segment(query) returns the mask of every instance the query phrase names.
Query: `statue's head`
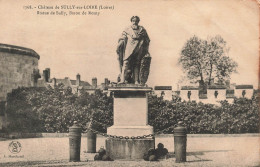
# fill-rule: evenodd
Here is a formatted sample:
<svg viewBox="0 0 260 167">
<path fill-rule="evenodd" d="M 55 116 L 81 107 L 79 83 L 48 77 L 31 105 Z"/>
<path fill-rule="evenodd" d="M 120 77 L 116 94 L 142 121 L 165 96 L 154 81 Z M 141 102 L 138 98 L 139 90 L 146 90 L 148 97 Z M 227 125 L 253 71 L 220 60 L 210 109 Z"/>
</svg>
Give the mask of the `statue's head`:
<svg viewBox="0 0 260 167">
<path fill-rule="evenodd" d="M 139 21 L 140 23 L 140 18 L 137 16 L 132 16 L 131 19 L 130 19 L 132 24 L 134 25 L 138 25 Z"/>
</svg>

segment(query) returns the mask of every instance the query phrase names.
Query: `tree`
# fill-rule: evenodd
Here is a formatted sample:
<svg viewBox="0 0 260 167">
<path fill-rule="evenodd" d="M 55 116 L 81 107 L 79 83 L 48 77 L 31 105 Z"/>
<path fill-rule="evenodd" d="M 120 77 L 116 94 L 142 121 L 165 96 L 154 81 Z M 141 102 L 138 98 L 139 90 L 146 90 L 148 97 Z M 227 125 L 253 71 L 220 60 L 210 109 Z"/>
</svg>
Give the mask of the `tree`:
<svg viewBox="0 0 260 167">
<path fill-rule="evenodd" d="M 208 84 L 209 86 L 212 82 L 213 78 L 217 79 L 219 83 L 223 83 L 226 80 L 230 79 L 230 75 L 235 71 L 236 73 L 237 63 L 227 56 L 229 49 L 226 45 L 226 41 L 220 36 L 216 36 L 212 38 L 208 38 L 207 40 L 203 40 L 197 37 L 198 36 L 194 36 L 188 40 L 184 46 L 181 51 L 181 56 L 179 59 L 179 64 L 181 64 L 184 71 L 187 75 L 187 78 L 192 81 L 196 81 L 199 80 L 202 85 Z"/>
</svg>

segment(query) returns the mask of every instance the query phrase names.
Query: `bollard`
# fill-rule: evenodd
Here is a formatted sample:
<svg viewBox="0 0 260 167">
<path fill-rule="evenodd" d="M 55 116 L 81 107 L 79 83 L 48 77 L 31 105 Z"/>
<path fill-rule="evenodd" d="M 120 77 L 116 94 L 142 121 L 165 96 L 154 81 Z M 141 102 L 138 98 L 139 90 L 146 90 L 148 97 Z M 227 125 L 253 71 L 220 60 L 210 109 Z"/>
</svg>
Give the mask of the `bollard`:
<svg viewBox="0 0 260 167">
<path fill-rule="evenodd" d="M 70 161 L 71 161 L 75 162 L 80 161 L 80 155 L 81 139 L 81 128 L 78 126 L 76 121 L 74 121 L 74 125 L 73 126 L 69 128 L 69 138 L 70 154 Z"/>
<path fill-rule="evenodd" d="M 96 153 L 96 133 L 95 133 L 90 130 L 88 130 L 87 135 L 87 153 Z"/>
<path fill-rule="evenodd" d="M 178 127 L 174 128 L 174 148 L 176 160 L 176 163 L 185 162 L 186 162 L 186 153 L 187 137 L 186 129 L 182 124 L 182 122 L 178 122 Z"/>
</svg>

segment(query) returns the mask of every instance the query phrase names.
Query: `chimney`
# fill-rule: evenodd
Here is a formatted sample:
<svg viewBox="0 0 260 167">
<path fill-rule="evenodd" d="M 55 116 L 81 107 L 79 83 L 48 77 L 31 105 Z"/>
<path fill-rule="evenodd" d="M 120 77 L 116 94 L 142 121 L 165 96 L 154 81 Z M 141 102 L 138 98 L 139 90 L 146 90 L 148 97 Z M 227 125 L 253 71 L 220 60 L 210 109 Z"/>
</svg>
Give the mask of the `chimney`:
<svg viewBox="0 0 260 167">
<path fill-rule="evenodd" d="M 50 80 L 50 68 L 45 68 L 47 69 L 43 70 L 43 77 L 45 81 L 45 82 L 49 82 Z"/>
<path fill-rule="evenodd" d="M 46 76 L 46 70 L 43 70 L 43 75 L 42 73 L 44 81 L 47 82 L 46 79 L 47 79 Z"/>
<path fill-rule="evenodd" d="M 56 78 L 53 78 L 53 85 L 56 86 L 57 82 Z"/>
<path fill-rule="evenodd" d="M 92 79 L 92 86 L 97 87 L 97 78 L 95 77 L 93 78 Z"/>
<path fill-rule="evenodd" d="M 105 86 L 107 86 L 109 85 L 109 81 L 108 78 L 105 78 L 105 82 L 104 80 Z"/>
<path fill-rule="evenodd" d="M 47 73 L 48 83 L 50 80 L 50 68 L 46 68 Z"/>
<path fill-rule="evenodd" d="M 77 74 L 76 77 L 76 85 L 79 86 L 80 86 L 80 74 Z"/>
<path fill-rule="evenodd" d="M 41 76 L 39 72 L 39 69 L 33 69 L 32 79 L 33 83 L 33 86 L 37 86 L 38 79 L 42 77 Z"/>
</svg>

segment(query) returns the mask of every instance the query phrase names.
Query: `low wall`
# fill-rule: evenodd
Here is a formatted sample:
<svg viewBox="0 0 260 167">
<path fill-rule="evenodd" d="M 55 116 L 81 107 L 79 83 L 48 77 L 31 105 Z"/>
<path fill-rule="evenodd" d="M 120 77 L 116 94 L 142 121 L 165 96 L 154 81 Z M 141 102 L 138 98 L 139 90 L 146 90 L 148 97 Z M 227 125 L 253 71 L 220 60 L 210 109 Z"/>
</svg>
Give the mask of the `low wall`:
<svg viewBox="0 0 260 167">
<path fill-rule="evenodd" d="M 67 137 L 70 135 L 67 133 L 21 133 L 15 132 L 17 133 L 0 133 L 0 138 L 8 139 L 27 138 L 58 138 Z M 260 134 L 258 133 L 247 133 L 245 134 L 187 134 L 188 139 L 189 138 L 210 137 L 255 137 L 260 136 Z M 172 134 L 161 134 L 159 135 L 155 135 L 155 138 L 166 138 L 168 137 L 171 138 L 175 136 Z M 82 133 L 82 137 L 86 137 L 87 135 L 86 133 Z M 102 138 L 106 138 L 104 136 L 100 135 L 98 135 L 98 137 Z"/>
</svg>

